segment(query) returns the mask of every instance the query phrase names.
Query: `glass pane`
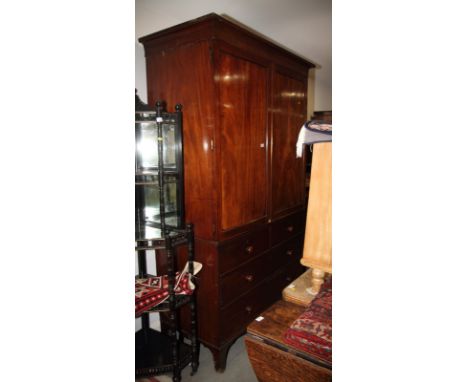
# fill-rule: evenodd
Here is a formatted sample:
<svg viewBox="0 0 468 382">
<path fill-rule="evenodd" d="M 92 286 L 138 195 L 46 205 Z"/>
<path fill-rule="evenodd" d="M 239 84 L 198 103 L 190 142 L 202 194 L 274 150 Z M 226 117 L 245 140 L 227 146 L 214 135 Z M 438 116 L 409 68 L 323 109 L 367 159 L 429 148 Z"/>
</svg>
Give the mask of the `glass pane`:
<svg viewBox="0 0 468 382">
<path fill-rule="evenodd" d="M 135 226 L 136 230 L 135 235 L 135 239 L 138 240 L 147 240 L 160 238 L 162 237 L 161 230 L 158 228 L 152 227 L 148 225 L 144 224 L 139 224 L 142 223 L 137 221 L 137 223 Z"/>
<path fill-rule="evenodd" d="M 157 168 L 158 164 L 158 156 L 157 133 L 157 127 L 156 123 L 150 122 L 141 122 L 136 124 L 137 131 L 136 132 L 136 147 L 138 159 L 138 167 L 143 168 Z"/>
<path fill-rule="evenodd" d="M 136 122 L 136 139 L 137 161 L 138 171 L 145 169 L 158 169 L 158 151 L 157 128 L 157 124 L 153 122 Z M 175 126 L 171 124 L 162 123 L 163 135 L 163 163 L 165 168 L 175 169 L 176 165 L 176 149 Z"/>
<path fill-rule="evenodd" d="M 161 219 L 159 177 L 158 171 L 160 158 L 162 160 L 165 171 L 163 192 L 165 205 L 164 212 L 165 224 L 169 227 L 180 227 L 182 223 L 181 214 L 182 207 L 179 203 L 181 197 L 178 187 L 180 181 L 177 166 L 180 159 L 179 153 L 181 141 L 179 136 L 180 132 L 177 128 L 178 117 L 170 113 L 162 113 L 163 120 L 160 125 L 162 129 L 162 159 L 158 154 L 158 125 L 155 112 L 135 112 L 135 158 L 136 162 L 135 193 L 136 239 L 142 239 L 161 238 Z"/>
<path fill-rule="evenodd" d="M 165 167 L 174 168 L 176 167 L 176 147 L 175 130 L 175 126 L 170 124 L 162 124 L 163 132 L 163 140 L 164 146 L 163 152 L 164 156 L 163 159 Z"/>
<path fill-rule="evenodd" d="M 160 199 L 158 183 L 158 176 L 144 176 L 139 178 L 136 183 L 137 186 L 135 191 L 136 211 L 136 216 L 137 220 L 147 223 L 154 223 L 158 224 L 161 222 L 160 213 Z M 177 204 L 177 180 L 176 176 L 166 176 L 165 179 L 164 191 L 165 203 L 165 212 L 166 224 L 173 226 L 177 226 L 179 222 L 178 219 L 179 212 Z"/>
</svg>

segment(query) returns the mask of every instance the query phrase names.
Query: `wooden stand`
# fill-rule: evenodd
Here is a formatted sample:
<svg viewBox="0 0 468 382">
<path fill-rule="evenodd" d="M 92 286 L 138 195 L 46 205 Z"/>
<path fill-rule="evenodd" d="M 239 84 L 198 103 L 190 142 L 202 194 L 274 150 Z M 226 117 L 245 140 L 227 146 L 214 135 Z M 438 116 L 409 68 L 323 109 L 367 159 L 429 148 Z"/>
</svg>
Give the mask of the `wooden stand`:
<svg viewBox="0 0 468 382">
<path fill-rule="evenodd" d="M 325 272 L 332 272 L 332 142 L 314 144 L 314 154 L 312 162 L 311 183 L 309 193 L 305 237 L 303 255 L 301 260 L 301 264 L 314 269 L 315 274 L 313 287 L 314 291 L 318 286 L 317 293 L 320 286 Z"/>
<path fill-rule="evenodd" d="M 312 295 L 313 296 L 317 295 L 320 290 L 320 288 L 324 281 L 325 273 L 323 270 L 318 269 L 314 269 L 312 270 L 312 274 L 311 281 L 312 285 L 311 287 L 306 289 L 308 293 Z"/>
<path fill-rule="evenodd" d="M 304 273 L 296 279 L 285 288 L 282 293 L 283 300 L 287 301 L 292 303 L 303 307 L 307 307 L 313 299 L 314 295 L 310 294 L 306 289 L 310 288 L 312 275 L 312 269 L 309 269 Z"/>
<path fill-rule="evenodd" d="M 182 369 L 191 363 L 192 375 L 197 371 L 199 363 L 199 342 L 197 338 L 197 318 L 195 292 L 189 296 L 176 294 L 177 249 L 186 246 L 189 280 L 194 276 L 194 233 L 192 224 L 184 224 L 183 201 L 183 185 L 182 114 L 180 104 L 176 105 L 174 113 L 166 112 L 163 102 L 157 102 L 155 111 L 143 104 L 136 95 L 135 100 L 135 229 L 136 251 L 138 258 L 138 278 L 146 279 L 167 274 L 167 300 L 155 306 L 143 304 L 142 329 L 135 333 L 135 376 L 139 377 L 156 375 L 168 372 L 173 372 L 173 382 L 180 382 Z M 164 333 L 151 329 L 149 325 L 149 312 L 164 312 L 168 318 L 168 324 Z M 147 274 L 146 251 L 154 252 L 157 261 L 163 261 L 166 265 L 165 269 L 157 269 L 157 275 Z M 190 326 L 186 334 L 182 332 L 178 313 L 184 305 L 189 309 Z M 146 301 L 151 302 L 148 295 Z"/>
</svg>

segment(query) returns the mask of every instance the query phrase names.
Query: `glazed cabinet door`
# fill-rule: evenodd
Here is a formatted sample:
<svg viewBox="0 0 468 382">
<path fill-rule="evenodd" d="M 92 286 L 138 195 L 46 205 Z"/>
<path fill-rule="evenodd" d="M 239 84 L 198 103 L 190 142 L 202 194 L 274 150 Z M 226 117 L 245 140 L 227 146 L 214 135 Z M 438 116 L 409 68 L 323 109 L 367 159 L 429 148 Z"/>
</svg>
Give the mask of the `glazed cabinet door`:
<svg viewBox="0 0 468 382">
<path fill-rule="evenodd" d="M 304 162 L 302 158 L 296 158 L 296 143 L 300 129 L 307 118 L 307 79 L 302 80 L 286 72 L 274 71 L 273 76 L 272 143 L 272 216 L 274 217 L 304 205 L 305 191 L 305 177 Z"/>
<path fill-rule="evenodd" d="M 219 156 L 220 193 L 219 197 L 220 223 L 221 231 L 227 231 L 266 217 L 267 154 L 266 149 L 267 125 L 267 102 L 268 68 L 254 61 L 225 52 L 218 51 L 215 78 L 217 88 L 218 103 L 220 118 L 219 141 L 220 145 Z"/>
</svg>

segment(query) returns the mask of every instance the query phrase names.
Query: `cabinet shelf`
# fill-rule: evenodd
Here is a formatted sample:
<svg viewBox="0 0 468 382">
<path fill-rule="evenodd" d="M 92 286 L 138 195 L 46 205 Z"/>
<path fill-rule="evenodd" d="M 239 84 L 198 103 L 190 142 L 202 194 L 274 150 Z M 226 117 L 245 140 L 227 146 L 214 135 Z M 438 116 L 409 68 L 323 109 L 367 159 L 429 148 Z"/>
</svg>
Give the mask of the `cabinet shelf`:
<svg viewBox="0 0 468 382">
<path fill-rule="evenodd" d="M 166 233 L 164 236 L 160 228 L 160 223 L 150 222 L 135 223 L 135 231 L 136 249 L 141 246 L 148 247 L 144 249 L 159 249 L 158 247 L 164 248 L 165 244 L 165 237 L 170 237 L 175 246 L 180 244 L 187 243 L 187 239 L 185 233 L 181 230 L 174 227 L 174 224 L 171 225 L 171 219 L 167 219 Z"/>
<path fill-rule="evenodd" d="M 175 367 L 172 352 L 172 343 L 173 339 L 167 335 L 149 328 L 145 333 L 142 329 L 135 334 L 135 355 L 136 377 L 155 375 L 173 371 Z M 182 369 L 188 365 L 191 361 L 191 346 L 180 341 L 177 342 L 179 353 L 179 368 Z"/>
<path fill-rule="evenodd" d="M 191 296 L 187 295 L 176 295 L 175 298 L 175 309 L 178 309 L 187 304 L 191 301 Z M 168 312 L 171 310 L 170 307 L 169 301 L 166 301 L 146 311 L 146 313 L 164 312 Z"/>
<path fill-rule="evenodd" d="M 189 295 L 175 295 L 175 303 L 174 305 L 175 309 L 178 309 L 191 301 L 191 296 Z M 171 310 L 170 308 L 170 304 L 168 300 L 165 300 L 167 301 L 161 303 L 155 307 L 150 309 L 146 311 L 146 313 L 163 312 L 167 312 Z M 143 274 L 141 275 L 137 275 L 135 276 L 135 280 L 139 279 L 144 278 L 156 277 L 156 275 L 148 274 Z M 165 249 L 162 246 L 161 249 Z"/>
<path fill-rule="evenodd" d="M 159 171 L 158 167 L 153 169 L 147 169 L 135 172 L 135 176 L 146 176 L 148 175 L 153 176 L 157 176 L 159 175 Z M 165 168 L 164 171 L 164 175 L 168 175 L 177 176 L 179 175 L 179 171 L 175 168 L 171 167 L 169 168 Z"/>
</svg>

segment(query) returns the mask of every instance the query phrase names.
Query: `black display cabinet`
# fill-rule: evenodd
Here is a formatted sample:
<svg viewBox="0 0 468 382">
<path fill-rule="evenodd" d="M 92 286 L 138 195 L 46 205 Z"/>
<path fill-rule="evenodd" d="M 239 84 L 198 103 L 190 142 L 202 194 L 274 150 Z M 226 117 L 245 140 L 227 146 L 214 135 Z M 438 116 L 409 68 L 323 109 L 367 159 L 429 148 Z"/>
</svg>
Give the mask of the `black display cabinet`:
<svg viewBox="0 0 468 382">
<path fill-rule="evenodd" d="M 195 293 L 188 295 L 178 295 L 175 291 L 177 260 L 176 252 L 180 246 L 186 246 L 189 278 L 194 272 L 194 257 L 193 228 L 191 224 L 184 224 L 184 194 L 182 124 L 182 116 L 181 105 L 176 105 L 175 112 L 166 112 L 164 102 L 158 102 L 154 109 L 145 104 L 135 94 L 135 229 L 136 251 L 138 258 L 138 282 L 154 276 L 147 273 L 146 260 L 147 253 L 165 257 L 168 298 L 158 305 L 142 313 L 142 329 L 135 334 L 135 351 L 136 377 L 140 377 L 172 372 L 174 382 L 180 381 L 182 369 L 191 363 L 193 373 L 198 369 L 199 347 L 196 330 L 197 326 Z M 149 327 L 149 316 L 150 312 L 165 312 L 166 323 L 164 333 Z M 190 333 L 183 335 L 180 329 L 179 316 L 179 308 L 187 304 L 190 306 Z"/>
</svg>

